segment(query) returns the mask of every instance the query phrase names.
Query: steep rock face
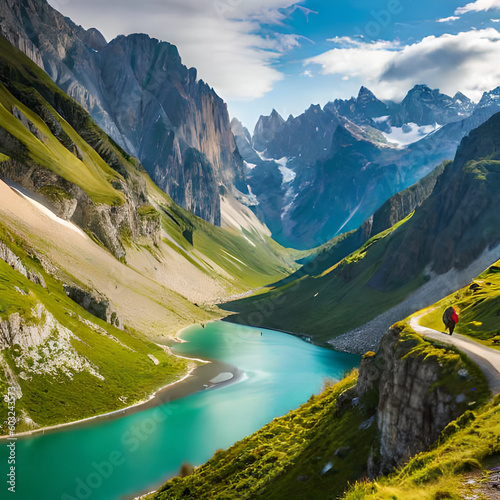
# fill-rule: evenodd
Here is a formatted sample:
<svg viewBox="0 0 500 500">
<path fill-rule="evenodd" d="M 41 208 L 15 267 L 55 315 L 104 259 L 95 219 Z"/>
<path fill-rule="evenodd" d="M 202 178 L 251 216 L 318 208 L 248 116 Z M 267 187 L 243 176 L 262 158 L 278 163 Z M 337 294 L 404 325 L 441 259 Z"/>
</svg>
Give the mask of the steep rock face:
<svg viewBox="0 0 500 500">
<path fill-rule="evenodd" d="M 9 160 L 0 163 L 0 176 L 11 180 L 30 191 L 38 193 L 45 205 L 60 217 L 73 221 L 82 228 L 92 233 L 109 250 L 118 258 L 125 258 L 125 253 L 120 232 L 127 227 L 135 238 L 142 234 L 142 228 L 137 212 L 137 207 L 130 197 L 123 206 L 96 205 L 81 188 L 71 183 L 49 170 L 40 166 L 14 160 Z"/>
<path fill-rule="evenodd" d="M 373 449 L 370 464 L 370 472 L 373 477 L 389 472 L 393 467 L 402 465 L 414 455 L 429 448 L 447 425 L 458 417 L 468 408 L 473 396 L 466 382 L 462 384 L 448 385 L 442 382 L 446 377 L 450 378 L 450 371 L 458 380 L 462 376 L 465 381 L 469 375 L 457 354 L 438 348 L 431 352 L 424 347 L 425 341 L 402 335 L 402 326 L 390 329 L 380 342 L 376 355 L 365 357 L 361 364 L 356 390 L 361 402 L 377 401 L 376 419 L 380 435 L 380 449 Z"/>
<path fill-rule="evenodd" d="M 393 126 L 400 127 L 407 123 L 411 122 L 421 126 L 424 125 L 445 124 L 462 119 L 470 114 L 472 106 L 471 101 L 462 94 L 458 94 L 453 98 L 441 93 L 436 89 L 431 89 L 425 85 L 416 85 L 407 95 L 400 105 L 400 108 L 395 115 L 391 117 L 391 122 Z"/>
<path fill-rule="evenodd" d="M 373 236 L 391 227 L 395 224 L 402 220 L 418 207 L 431 195 L 434 188 L 439 177 L 443 172 L 447 163 L 445 162 L 425 177 L 412 186 L 394 195 L 375 212 L 375 214 L 364 222 L 360 229 L 369 237 Z"/>
<path fill-rule="evenodd" d="M 118 37 L 100 51 L 97 63 L 103 83 L 102 90 L 103 99 L 108 105 L 110 114 L 123 136 L 127 137 L 144 166 L 155 182 L 182 206 L 212 223 L 220 224 L 219 185 L 223 184 L 232 191 L 235 186 L 246 192 L 242 163 L 231 130 L 226 106 L 210 87 L 197 79 L 196 70 L 183 67 L 176 47 L 167 43 L 161 43 L 144 35 L 132 35 L 128 37 Z"/>
<path fill-rule="evenodd" d="M 269 116 L 260 116 L 258 121 L 254 129 L 253 138 L 253 146 L 258 151 L 264 151 L 273 139 L 276 132 L 285 122 L 285 121 L 274 108 Z"/>
<path fill-rule="evenodd" d="M 77 303 L 90 313 L 100 319 L 118 328 L 123 329 L 123 325 L 115 310 L 108 299 L 95 291 L 93 292 L 87 291 L 74 285 L 63 285 L 66 295 L 72 300 Z"/>
<path fill-rule="evenodd" d="M 226 105 L 208 85 L 198 79 L 194 68 L 188 69 L 182 63 L 176 47 L 144 35 L 121 36 L 108 44 L 96 29 L 85 30 L 76 25 L 53 9 L 43 0 L 9 0 L 0 7 L 0 14 L 6 18 L 5 25 L 12 33 L 18 33 L 21 40 L 28 40 L 42 55 L 44 68 L 58 86 L 87 109 L 100 127 L 128 152 L 138 157 L 155 182 L 177 202 L 201 217 L 215 224 L 220 223 L 220 212 L 218 186 L 222 184 L 231 191 L 239 189 L 246 193 L 243 164 L 232 135 Z M 193 168 L 193 149 L 204 158 Z M 22 51 L 26 44 L 15 43 Z M 193 201 L 203 197 L 203 205 Z"/>
<path fill-rule="evenodd" d="M 19 272 L 28 279 L 34 283 L 42 286 L 46 289 L 46 284 L 44 278 L 38 273 L 28 268 L 22 261 L 4 242 L 0 241 L 0 259 L 7 263 L 14 270 Z"/>
</svg>

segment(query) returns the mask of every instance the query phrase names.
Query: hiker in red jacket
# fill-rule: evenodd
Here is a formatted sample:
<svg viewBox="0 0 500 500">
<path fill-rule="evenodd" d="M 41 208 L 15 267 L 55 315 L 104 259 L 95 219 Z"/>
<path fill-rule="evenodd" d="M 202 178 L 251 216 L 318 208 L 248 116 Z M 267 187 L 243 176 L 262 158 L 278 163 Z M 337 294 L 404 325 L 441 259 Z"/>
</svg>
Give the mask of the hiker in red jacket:
<svg viewBox="0 0 500 500">
<path fill-rule="evenodd" d="M 450 307 L 446 309 L 443 315 L 443 321 L 447 330 L 448 328 L 450 337 L 453 333 L 455 327 L 459 320 L 458 312 L 452 307 L 450 305 Z"/>
</svg>

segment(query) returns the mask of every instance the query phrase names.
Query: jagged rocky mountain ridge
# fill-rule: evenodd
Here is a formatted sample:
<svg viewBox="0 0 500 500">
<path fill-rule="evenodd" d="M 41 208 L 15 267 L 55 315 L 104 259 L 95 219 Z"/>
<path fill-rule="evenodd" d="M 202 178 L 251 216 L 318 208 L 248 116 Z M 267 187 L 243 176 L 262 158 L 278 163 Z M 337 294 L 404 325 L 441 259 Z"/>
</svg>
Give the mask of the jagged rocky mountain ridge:
<svg viewBox="0 0 500 500">
<path fill-rule="evenodd" d="M 313 105 L 302 115 L 284 120 L 276 111 L 258 121 L 251 139 L 240 129 L 231 131 L 226 106 L 210 87 L 197 79 L 196 70 L 183 66 L 176 48 L 143 35 L 120 36 L 108 44 L 96 29 L 85 30 L 59 14 L 43 0 L 9 0 L 0 5 L 0 14 L 5 18 L 1 28 L 5 35 L 47 71 L 57 84 L 90 111 L 97 123 L 131 154 L 138 157 L 155 182 L 182 206 L 212 223 L 220 224 L 222 215 L 221 193 L 227 193 L 252 209 L 270 228 L 274 237 L 283 244 L 305 249 L 321 244 L 337 234 L 356 228 L 392 195 L 413 184 L 445 159 L 452 158 L 460 139 L 499 109 L 494 93 L 485 97 L 473 113 L 473 103 L 461 93 L 451 97 L 423 85 L 415 86 L 400 104 L 382 102 L 363 86 L 356 98 L 345 101 L 337 100 L 322 107 Z"/>
<path fill-rule="evenodd" d="M 256 126 L 252 139 L 241 134 L 241 127 L 232 128 L 242 155 L 253 167 L 248 173 L 248 183 L 257 198 L 261 215 L 281 243 L 302 248 L 321 244 L 336 235 L 356 228 L 391 196 L 413 184 L 445 160 L 452 159 L 462 138 L 500 110 L 497 89 L 486 93 L 477 105 L 460 92 L 451 97 L 423 85 L 418 85 L 409 91 L 402 103 L 382 102 L 367 88 L 362 87 L 357 97 L 349 100 L 337 100 L 323 106 L 312 106 L 301 115 L 283 120 L 275 110 L 270 117 L 261 117 Z"/>
<path fill-rule="evenodd" d="M 59 87 L 87 109 L 100 127 L 131 155 L 138 157 L 155 182 L 178 203 L 209 222 L 220 225 L 221 215 L 219 192 L 222 186 L 244 202 L 248 201 L 242 161 L 232 136 L 226 105 L 208 85 L 197 78 L 196 69 L 183 66 L 176 46 L 142 35 L 121 36 L 108 43 L 96 29 L 85 30 L 57 12 L 44 0 L 7 0 L 0 5 L 0 14 L 3 18 L 1 29 L 3 34 L 47 72 Z"/>
<path fill-rule="evenodd" d="M 382 334 L 390 325 L 418 309 L 429 305 L 466 283 L 498 258 L 498 247 L 500 240 L 498 212 L 494 207 L 498 205 L 499 143 L 500 112 L 462 139 L 453 162 L 446 164 L 436 178 L 428 180 L 431 194 L 421 186 L 407 192 L 403 199 L 394 198 L 361 228 L 367 229 L 378 220 L 386 222 L 376 226 L 383 232 L 374 236 L 363 245 L 363 233 L 362 229 L 332 241 L 323 253 L 294 275 L 295 281 L 275 284 L 266 294 L 225 305 L 228 310 L 241 313 L 234 320 L 246 321 L 251 312 L 260 311 L 264 302 L 275 304 L 272 312 L 251 316 L 254 322 L 259 318 L 259 326 L 276 327 L 309 335 L 319 342 L 346 333 L 346 340 L 341 346 L 352 352 L 361 352 L 376 345 Z M 400 222 L 391 228 L 384 229 L 392 212 Z M 381 315 L 388 310 L 388 316 L 363 326 Z M 312 308 L 317 312 L 313 318 L 304 313 Z M 357 347 L 355 340 L 359 332 L 360 343 Z M 357 250 L 351 251 L 358 243 L 362 246 Z"/>
</svg>

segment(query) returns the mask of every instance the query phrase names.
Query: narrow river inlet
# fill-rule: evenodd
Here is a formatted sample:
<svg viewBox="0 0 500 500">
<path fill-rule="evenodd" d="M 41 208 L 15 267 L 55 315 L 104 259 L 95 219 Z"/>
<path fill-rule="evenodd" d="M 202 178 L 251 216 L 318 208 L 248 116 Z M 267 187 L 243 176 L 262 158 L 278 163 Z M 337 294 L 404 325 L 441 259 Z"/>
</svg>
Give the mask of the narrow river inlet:
<svg viewBox="0 0 500 500">
<path fill-rule="evenodd" d="M 234 384 L 227 381 L 230 374 L 225 370 L 214 378 L 205 390 L 149 409 L 111 420 L 99 420 L 87 426 L 70 426 L 53 433 L 35 435 L 19 439 L 16 445 L 16 500 L 123 500 L 153 489 L 178 472 L 183 461 L 197 466 L 208 460 L 217 449 L 226 448 L 278 417 L 306 402 L 312 394 L 320 392 L 326 378 L 339 380 L 345 372 L 359 365 L 361 357 L 320 348 L 284 333 L 241 326 L 223 322 L 188 328 L 180 337 L 187 342 L 175 346 L 174 352 L 179 355 L 223 362 L 238 369 Z M 0 443 L 3 464 L 7 462 L 7 448 L 5 440 Z"/>
</svg>

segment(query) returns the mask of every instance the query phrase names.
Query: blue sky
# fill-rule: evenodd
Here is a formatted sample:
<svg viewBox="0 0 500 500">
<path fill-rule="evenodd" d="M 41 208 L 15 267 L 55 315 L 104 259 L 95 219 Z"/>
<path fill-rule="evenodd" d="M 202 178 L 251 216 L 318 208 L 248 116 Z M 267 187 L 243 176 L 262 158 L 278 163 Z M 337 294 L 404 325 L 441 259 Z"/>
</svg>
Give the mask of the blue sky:
<svg viewBox="0 0 500 500">
<path fill-rule="evenodd" d="M 286 0 L 143 0 L 140 4 L 134 0 L 49 0 L 53 6 L 87 28 L 96 27 L 109 39 L 121 34 L 143 32 L 177 45 L 185 64 L 197 67 L 199 76 L 209 83 L 228 103 L 230 114 L 239 118 L 251 131 L 260 114 L 269 114 L 274 107 L 285 119 L 290 114 L 298 115 L 311 104 L 324 104 L 330 100 L 355 96 L 361 85 L 365 85 L 381 98 L 400 100 L 413 85 L 422 82 L 452 95 L 459 90 L 477 101 L 484 91 L 500 86 L 500 0 L 477 0 L 472 2 L 452 0 L 305 0 L 295 4 Z"/>
</svg>

